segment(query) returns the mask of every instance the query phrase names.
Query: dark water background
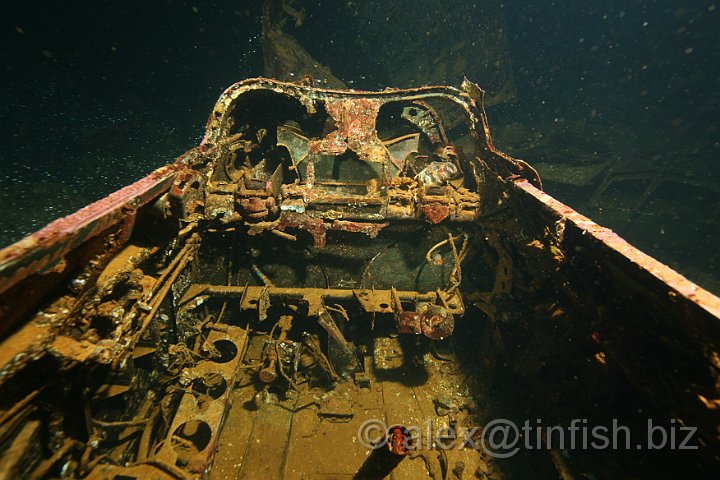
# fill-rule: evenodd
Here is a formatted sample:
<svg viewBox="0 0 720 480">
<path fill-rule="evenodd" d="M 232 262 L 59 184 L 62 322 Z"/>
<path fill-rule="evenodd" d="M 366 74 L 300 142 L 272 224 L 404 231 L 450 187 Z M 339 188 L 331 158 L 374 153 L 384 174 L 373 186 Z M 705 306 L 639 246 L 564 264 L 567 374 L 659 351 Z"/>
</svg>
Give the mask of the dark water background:
<svg viewBox="0 0 720 480">
<path fill-rule="evenodd" d="M 720 2 L 692 0 L 623 1 L 599 0 L 592 2 L 564 1 L 511 2 L 501 7 L 507 24 L 508 52 L 517 93 L 515 101 L 487 109 L 500 148 L 539 166 L 548 192 L 623 235 L 626 239 L 712 290 L 720 292 L 720 256 L 716 239 L 720 233 L 720 189 L 716 185 L 719 176 L 720 129 Z M 149 173 L 199 142 L 209 111 L 223 89 L 238 80 L 262 74 L 261 1 L 48 2 L 30 1 L 4 4 L 0 25 L 0 179 L 0 244 L 7 244 Z M 365 2 L 378 11 L 375 20 L 353 16 L 354 2 L 294 1 L 308 11 L 305 25 L 294 33 L 308 51 L 356 88 L 381 88 L 389 66 L 373 57 L 362 26 L 383 19 L 385 2 Z M 414 14 L 449 19 L 448 9 L 468 11 L 451 26 L 470 38 L 484 21 L 472 12 L 475 2 L 417 1 L 405 20 L 411 26 Z M 581 168 L 604 163 L 611 167 L 585 185 L 563 181 Z M 603 179 L 609 182 L 601 195 L 596 194 Z M 409 42 L 407 50 L 426 48 Z M 391 66 L 398 69 L 416 67 L 400 64 Z"/>
</svg>

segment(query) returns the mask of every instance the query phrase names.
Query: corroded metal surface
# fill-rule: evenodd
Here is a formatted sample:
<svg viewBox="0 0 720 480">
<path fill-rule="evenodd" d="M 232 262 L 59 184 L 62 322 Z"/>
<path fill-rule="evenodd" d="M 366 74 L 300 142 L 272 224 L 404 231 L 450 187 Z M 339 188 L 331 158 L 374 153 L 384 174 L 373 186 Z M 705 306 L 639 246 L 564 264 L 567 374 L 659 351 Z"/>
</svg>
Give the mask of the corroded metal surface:
<svg viewBox="0 0 720 480">
<path fill-rule="evenodd" d="M 512 185 L 532 212 L 553 228 L 548 230 L 558 249 L 556 255 L 560 264 L 564 264 L 574 279 L 574 294 L 588 303 L 583 315 L 594 319 L 588 335 L 598 350 L 601 361 L 613 360 L 636 389 L 641 392 L 653 407 L 697 428 L 710 456 L 716 456 L 720 450 L 717 434 L 720 417 L 718 402 L 720 395 L 719 355 L 720 347 L 720 298 L 705 290 L 667 266 L 631 245 L 614 232 L 599 225 L 524 181 L 516 181 Z"/>
<path fill-rule="evenodd" d="M 123 235 L 128 238 L 133 228 L 132 212 L 153 200 L 160 194 L 169 188 L 177 169 L 176 165 L 169 165 L 161 168 L 142 179 L 66 217 L 57 220 L 35 233 L 0 251 L 0 293 L 33 274 L 50 268 L 66 254 L 74 248 L 111 227 L 121 224 L 124 230 Z"/>
<path fill-rule="evenodd" d="M 557 221 L 562 223 L 566 229 L 568 222 L 581 231 L 583 235 L 588 235 L 607 249 L 607 253 L 614 253 L 628 263 L 627 268 L 637 268 L 649 274 L 653 279 L 653 287 L 664 294 L 674 302 L 680 297 L 704 310 L 713 317 L 720 318 L 720 298 L 705 290 L 666 265 L 653 258 L 630 244 L 612 230 L 601 226 L 544 192 L 538 189 L 526 181 L 520 180 L 513 183 L 526 194 L 536 199 L 557 217 Z"/>
<path fill-rule="evenodd" d="M 720 446 L 716 438 L 720 400 L 720 300 L 542 191 L 534 168 L 494 148 L 478 85 L 364 92 L 321 89 L 264 79 L 250 79 L 231 86 L 217 101 L 201 145 L 148 177 L 2 251 L 2 341 L 0 355 L 0 439 L 13 446 L 0 459 L 13 473 L 66 478 L 298 478 L 302 475 L 351 476 L 379 470 L 403 478 L 431 478 L 451 466 L 458 478 L 468 469 L 481 478 L 507 478 L 492 460 L 472 450 L 448 451 L 445 457 L 398 447 L 406 426 L 426 415 L 446 426 L 481 424 L 490 420 L 472 398 L 488 399 L 503 407 L 564 420 L 591 405 L 609 405 L 618 410 L 630 399 L 652 412 L 698 426 L 703 449 L 691 465 L 711 464 Z M 363 451 L 352 435 L 370 413 L 388 421 L 391 461 Z M 444 127 L 437 104 L 450 105 L 470 133 Z M 492 379 L 498 364 L 517 381 L 508 389 Z M 553 449 L 549 464 L 565 474 L 570 468 Z M 334 456 L 317 447 L 317 437 L 339 445 Z"/>
</svg>

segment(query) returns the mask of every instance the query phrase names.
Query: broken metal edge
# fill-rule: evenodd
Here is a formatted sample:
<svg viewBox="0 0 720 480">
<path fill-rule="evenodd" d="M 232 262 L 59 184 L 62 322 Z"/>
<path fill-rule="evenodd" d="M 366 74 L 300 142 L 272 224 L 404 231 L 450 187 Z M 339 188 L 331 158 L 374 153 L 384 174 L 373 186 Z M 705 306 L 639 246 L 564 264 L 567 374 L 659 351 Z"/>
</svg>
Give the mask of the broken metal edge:
<svg viewBox="0 0 720 480">
<path fill-rule="evenodd" d="M 590 236 L 626 261 L 629 265 L 647 273 L 658 282 L 657 289 L 665 289 L 670 297 L 677 295 L 700 308 L 715 319 L 720 321 L 720 298 L 691 281 L 668 266 L 633 246 L 613 231 L 598 224 L 534 186 L 525 179 L 511 182 L 520 192 L 533 198 L 542 204 L 556 219 L 571 223 L 582 232 Z"/>
<path fill-rule="evenodd" d="M 310 101 L 352 97 L 377 99 L 385 103 L 396 101 L 409 101 L 431 97 L 438 97 L 445 98 L 454 102 L 465 110 L 473 123 L 477 123 L 476 111 L 473 107 L 474 100 L 466 93 L 454 87 L 444 86 L 426 86 L 407 89 L 389 88 L 379 91 L 328 89 L 307 86 L 260 77 L 240 81 L 227 88 L 221 95 L 215 105 L 208 121 L 206 132 L 201 144 L 215 143 L 224 132 L 223 128 L 227 121 L 228 115 L 232 113 L 232 107 L 235 100 L 244 93 L 255 90 L 267 90 L 300 99 L 304 98 Z"/>
<path fill-rule="evenodd" d="M 129 214 L 153 200 L 170 188 L 180 165 L 176 163 L 161 167 L 143 178 L 65 217 L 59 218 L 40 230 L 1 250 L 0 251 L 0 294 L 29 276 L 51 267 L 71 250 L 111 227 L 125 221 L 134 222 L 134 217 Z M 132 224 L 123 226 L 127 229 L 132 229 Z"/>
<path fill-rule="evenodd" d="M 228 121 L 233 110 L 235 100 L 245 93 L 257 90 L 271 91 L 297 99 L 308 109 L 312 110 L 314 101 L 336 100 L 346 98 L 365 98 L 385 104 L 396 101 L 426 100 L 430 98 L 444 99 L 454 103 L 464 110 L 467 115 L 471 132 L 476 132 L 475 141 L 479 151 L 486 152 L 491 168 L 504 178 L 525 178 L 537 187 L 542 189 L 542 183 L 538 172 L 526 162 L 516 159 L 494 147 L 484 103 L 485 92 L 476 84 L 465 78 L 460 89 L 449 86 L 425 86 L 406 89 L 389 88 L 379 91 L 328 89 L 308 86 L 260 77 L 240 81 L 227 88 L 218 99 L 208 120 L 205 134 L 200 145 L 203 148 L 213 147 L 227 132 Z"/>
</svg>

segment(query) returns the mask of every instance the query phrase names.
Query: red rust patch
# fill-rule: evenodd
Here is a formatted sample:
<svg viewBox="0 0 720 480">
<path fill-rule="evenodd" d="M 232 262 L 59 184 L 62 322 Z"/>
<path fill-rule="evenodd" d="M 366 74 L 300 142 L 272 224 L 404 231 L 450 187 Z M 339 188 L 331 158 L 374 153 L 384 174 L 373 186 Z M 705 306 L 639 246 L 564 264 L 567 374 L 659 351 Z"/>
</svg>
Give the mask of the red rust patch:
<svg viewBox="0 0 720 480">
<path fill-rule="evenodd" d="M 423 204 L 420 208 L 424 215 L 427 221 L 433 224 L 437 224 L 449 216 L 450 212 L 449 206 L 445 204 L 435 203 L 428 204 Z"/>
<path fill-rule="evenodd" d="M 284 213 L 281 218 L 279 223 L 276 229 L 282 231 L 286 228 L 299 228 L 308 231 L 312 236 L 314 240 L 314 246 L 317 248 L 323 248 L 326 244 L 326 228 L 323 220 L 311 217 L 305 214 L 291 213 Z"/>
</svg>

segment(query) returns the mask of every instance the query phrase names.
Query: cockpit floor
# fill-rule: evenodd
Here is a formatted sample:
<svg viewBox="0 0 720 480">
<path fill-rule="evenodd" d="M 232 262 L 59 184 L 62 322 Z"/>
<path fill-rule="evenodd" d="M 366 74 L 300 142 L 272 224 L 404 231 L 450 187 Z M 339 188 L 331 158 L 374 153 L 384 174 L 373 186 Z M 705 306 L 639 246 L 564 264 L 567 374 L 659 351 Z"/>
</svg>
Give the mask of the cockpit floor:
<svg viewBox="0 0 720 480">
<path fill-rule="evenodd" d="M 471 411 L 476 408 L 466 384 L 467 372 L 462 372 L 454 355 L 427 348 L 428 344 L 418 345 L 413 337 L 376 337 L 372 350 L 364 357 L 369 389 L 351 380 L 342 380 L 332 391 L 300 383 L 294 395 L 281 399 L 269 389 L 258 392 L 257 372 L 251 368 L 245 369 L 232 395 L 232 405 L 220 436 L 210 479 L 314 479 L 389 478 L 394 479 L 457 478 L 453 471 L 470 477 L 476 472 L 487 472 L 491 467 L 478 450 L 462 445 L 465 439 L 463 433 L 472 428 Z M 366 444 L 369 439 L 378 440 L 384 428 L 399 424 L 411 430 L 417 428 L 415 449 L 404 456 L 375 452 Z M 451 425 L 458 434 L 453 449 L 440 449 L 437 443 L 437 434 Z M 258 361 L 261 344 L 251 341 L 244 363 L 249 366 Z"/>
</svg>

